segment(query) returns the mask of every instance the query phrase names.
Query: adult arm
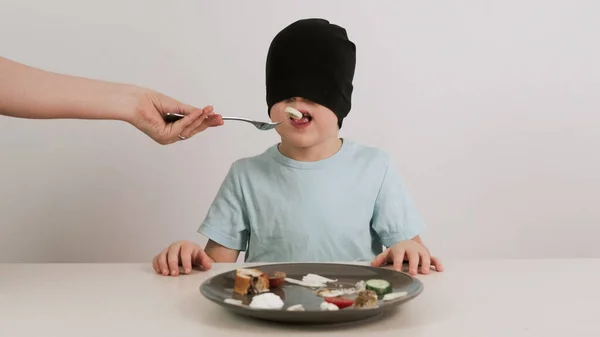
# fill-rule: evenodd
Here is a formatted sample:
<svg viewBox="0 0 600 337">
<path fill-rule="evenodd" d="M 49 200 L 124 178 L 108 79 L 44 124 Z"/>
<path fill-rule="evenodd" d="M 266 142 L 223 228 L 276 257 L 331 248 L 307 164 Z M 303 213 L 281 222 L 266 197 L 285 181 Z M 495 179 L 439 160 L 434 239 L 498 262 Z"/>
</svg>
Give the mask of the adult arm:
<svg viewBox="0 0 600 337">
<path fill-rule="evenodd" d="M 55 73 L 39 69 L 0 57 L 0 114 L 14 117 L 36 119 L 56 119 L 60 118 L 120 120 L 131 124 L 161 144 L 169 144 L 181 139 L 188 138 L 209 127 L 222 125 L 221 116 L 213 113 L 212 107 L 196 108 L 149 89 L 133 85 L 98 80 Z M 185 114 L 186 117 L 174 123 L 165 123 L 162 116 L 168 112 Z"/>
</svg>

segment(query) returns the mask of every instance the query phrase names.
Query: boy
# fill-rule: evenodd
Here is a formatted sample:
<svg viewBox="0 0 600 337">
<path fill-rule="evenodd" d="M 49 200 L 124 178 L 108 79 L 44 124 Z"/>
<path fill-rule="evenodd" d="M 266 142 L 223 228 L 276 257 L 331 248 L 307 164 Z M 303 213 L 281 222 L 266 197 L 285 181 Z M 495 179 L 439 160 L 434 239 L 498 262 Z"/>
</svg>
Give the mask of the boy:
<svg viewBox="0 0 600 337">
<path fill-rule="evenodd" d="M 443 268 L 439 261 L 431 256 L 419 237 L 422 226 L 389 156 L 379 150 L 363 146 L 338 136 L 339 130 L 351 107 L 356 47 L 348 38 L 345 29 L 321 19 L 308 19 L 295 22 L 276 35 L 269 49 L 266 65 L 266 82 L 268 113 L 273 121 L 286 120 L 276 128 L 282 141 L 259 155 L 234 162 L 198 231 L 210 239 L 204 249 L 191 242 L 176 242 L 155 257 L 153 263 L 156 273 L 177 276 L 180 263 L 187 275 L 194 264 L 208 270 L 213 262 L 236 262 L 240 251 L 246 251 L 246 262 L 369 261 L 376 267 L 390 261 L 398 271 L 405 259 L 409 261 L 409 273 L 416 275 L 419 263 L 423 274 L 429 273 L 432 264 L 438 272 Z M 286 107 L 294 107 L 304 116 L 297 120 L 287 116 Z"/>
</svg>

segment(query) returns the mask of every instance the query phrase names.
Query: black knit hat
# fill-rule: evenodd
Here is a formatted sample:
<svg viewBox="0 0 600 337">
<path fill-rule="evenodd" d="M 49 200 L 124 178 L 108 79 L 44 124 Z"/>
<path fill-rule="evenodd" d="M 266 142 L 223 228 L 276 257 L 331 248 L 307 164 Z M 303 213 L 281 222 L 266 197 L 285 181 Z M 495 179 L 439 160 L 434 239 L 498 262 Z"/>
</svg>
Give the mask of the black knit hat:
<svg viewBox="0 0 600 337">
<path fill-rule="evenodd" d="M 273 105 L 279 102 L 292 97 L 302 97 L 327 107 L 335 113 L 338 118 L 338 125 L 341 129 L 343 120 L 351 109 L 351 100 L 356 59 L 356 45 L 349 40 L 345 29 L 322 19 L 304 19 L 292 23 L 276 35 L 271 44 L 268 53 L 266 63 L 266 97 L 269 115 Z"/>
</svg>

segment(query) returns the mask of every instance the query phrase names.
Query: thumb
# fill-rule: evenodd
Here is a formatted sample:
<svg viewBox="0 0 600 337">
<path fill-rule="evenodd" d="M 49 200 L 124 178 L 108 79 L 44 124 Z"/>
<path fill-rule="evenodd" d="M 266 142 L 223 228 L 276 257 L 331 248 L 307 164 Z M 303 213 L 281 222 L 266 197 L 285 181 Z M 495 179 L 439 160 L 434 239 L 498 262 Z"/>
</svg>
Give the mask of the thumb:
<svg viewBox="0 0 600 337">
<path fill-rule="evenodd" d="M 201 266 L 203 269 L 208 270 L 212 267 L 213 260 L 208 256 L 204 250 L 200 249 L 199 248 L 196 252 L 195 257 L 195 264 Z"/>
<path fill-rule="evenodd" d="M 177 121 L 168 125 L 169 129 L 171 135 L 178 135 L 188 126 L 204 113 L 204 110 L 181 102 L 173 98 L 159 93 L 157 93 L 150 98 L 155 108 L 162 117 L 168 113 L 174 113 L 184 115 L 184 117 Z"/>
<path fill-rule="evenodd" d="M 204 113 L 203 109 L 191 107 L 184 104 L 180 104 L 181 107 L 185 106 L 185 109 L 180 109 L 179 113 L 185 115 L 183 118 L 171 124 L 171 134 L 177 135 L 181 134 L 184 129 L 190 125 L 200 117 Z M 165 113 L 164 111 L 160 113 Z"/>
<path fill-rule="evenodd" d="M 382 265 L 387 261 L 389 254 L 390 250 L 388 249 L 385 250 L 385 251 L 380 254 L 371 262 L 371 266 L 376 267 L 378 267 Z"/>
</svg>

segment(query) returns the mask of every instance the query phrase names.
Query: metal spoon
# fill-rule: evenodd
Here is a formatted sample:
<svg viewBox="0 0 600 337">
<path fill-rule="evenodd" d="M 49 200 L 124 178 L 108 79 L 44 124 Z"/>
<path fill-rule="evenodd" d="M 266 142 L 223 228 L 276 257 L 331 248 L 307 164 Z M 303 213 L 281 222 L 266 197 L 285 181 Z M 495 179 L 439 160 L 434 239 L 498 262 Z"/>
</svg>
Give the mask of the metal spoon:
<svg viewBox="0 0 600 337">
<path fill-rule="evenodd" d="M 274 128 L 283 122 L 272 123 L 256 121 L 244 118 L 236 117 L 222 117 L 223 120 L 231 120 L 247 122 L 253 124 L 257 129 L 262 130 L 269 130 Z M 168 113 L 163 116 L 165 122 L 170 123 L 174 122 L 186 116 L 185 115 L 174 113 Z"/>
</svg>

